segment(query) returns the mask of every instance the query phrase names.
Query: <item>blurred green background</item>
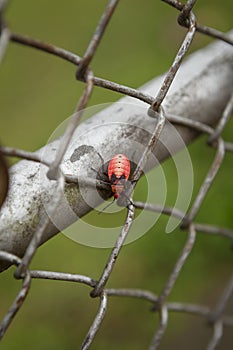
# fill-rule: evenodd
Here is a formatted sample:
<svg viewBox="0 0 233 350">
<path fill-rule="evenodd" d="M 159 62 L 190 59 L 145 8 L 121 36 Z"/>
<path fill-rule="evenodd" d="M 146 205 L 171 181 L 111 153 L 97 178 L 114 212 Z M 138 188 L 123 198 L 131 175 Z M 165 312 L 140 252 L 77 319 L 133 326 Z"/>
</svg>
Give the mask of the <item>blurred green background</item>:
<svg viewBox="0 0 233 350">
<path fill-rule="evenodd" d="M 83 84 L 75 80 L 75 66 L 60 59 L 36 50 L 11 43 L 0 70 L 0 138 L 2 144 L 34 151 L 43 146 L 56 127 L 72 113 L 83 88 Z M 177 11 L 159 1 L 124 0 L 120 2 L 92 64 L 95 75 L 136 88 L 167 70 L 184 36 L 185 30 L 177 25 Z M 29 296 L 1 343 L 1 348 L 5 350 L 30 348 L 51 350 L 78 349 L 96 313 L 99 301 L 90 298 L 88 287 L 76 284 L 55 281 L 33 280 Z M 67 2 L 51 0 L 31 1 L 10 1 L 5 16 L 11 30 L 52 43 L 82 55 L 96 26 L 107 1 L 71 0 Z M 149 289 L 159 295 L 184 244 L 187 234 L 178 230 L 169 235 L 164 234 L 167 218 L 162 216 L 154 227 L 139 240 L 124 247 L 107 286 Z M 229 239 L 199 233 L 195 247 L 168 300 L 198 303 L 214 306 L 223 291 L 232 270 L 232 254 Z M 92 349 L 146 349 L 149 345 L 158 323 L 158 316 L 150 311 L 150 305 L 144 301 L 112 297 L 109 301 L 108 312 L 93 344 Z M 111 250 L 91 248 L 77 244 L 60 234 L 39 249 L 32 263 L 33 269 L 43 269 L 84 274 L 98 279 Z M 198 215 L 201 222 L 233 227 L 232 203 L 233 191 L 231 184 L 232 156 L 227 154 L 223 166 Z M 211 333 L 204 319 L 188 315 L 171 313 L 167 330 L 160 349 L 205 349 Z M 197 2 L 195 12 L 199 22 L 227 32 L 232 27 L 232 0 L 216 1 Z M 195 176 L 194 198 L 214 157 L 214 150 L 205 146 L 206 137 L 202 137 L 189 147 Z M 14 267 L 0 274 L 0 317 L 4 316 L 22 282 L 13 280 Z M 122 96 L 113 92 L 95 87 L 90 105 L 113 102 Z M 171 161 L 166 161 L 164 168 L 169 189 L 167 204 L 173 205 L 176 193 L 173 189 L 174 168 Z M 219 349 L 231 349 L 233 338 L 232 329 L 226 328 Z M 206 45 L 212 40 L 197 34 L 191 48 L 190 53 Z M 232 120 L 223 135 L 231 141 Z M 96 215 L 92 214 L 87 220 L 96 220 Z M 100 220 L 107 218 L 105 213 Z M 233 309 L 230 304 L 228 312 Z"/>
</svg>

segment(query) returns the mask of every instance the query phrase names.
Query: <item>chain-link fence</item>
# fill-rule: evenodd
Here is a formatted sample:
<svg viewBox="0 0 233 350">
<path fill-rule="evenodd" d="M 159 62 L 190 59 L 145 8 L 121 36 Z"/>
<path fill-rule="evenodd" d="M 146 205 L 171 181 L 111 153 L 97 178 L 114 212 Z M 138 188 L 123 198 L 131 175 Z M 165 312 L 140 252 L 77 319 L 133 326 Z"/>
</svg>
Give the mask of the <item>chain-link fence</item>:
<svg viewBox="0 0 233 350">
<path fill-rule="evenodd" d="M 222 135 L 233 109 L 233 95 L 230 90 L 225 97 L 225 107 L 221 115 L 214 120 L 209 120 L 207 124 L 197 119 L 195 114 L 192 119 L 170 113 L 164 105 L 168 94 L 190 46 L 197 32 L 219 39 L 228 47 L 233 44 L 231 36 L 202 25 L 197 22 L 193 8 L 196 1 L 187 1 L 185 5 L 176 0 L 163 1 L 179 11 L 178 21 L 180 25 L 187 28 L 185 38 L 181 44 L 173 62 L 168 71 L 160 83 L 160 88 L 156 96 L 110 81 L 96 77 L 90 66 L 99 45 L 118 4 L 117 0 L 111 0 L 103 13 L 93 36 L 82 58 L 73 53 L 66 50 L 17 33 L 12 32 L 4 21 L 4 11 L 7 1 L 0 1 L 1 36 L 0 47 L 0 59 L 2 59 L 11 41 L 43 51 L 61 58 L 77 65 L 76 78 L 84 83 L 84 89 L 73 115 L 70 119 L 62 136 L 62 142 L 58 142 L 55 156 L 53 160 L 44 157 L 42 153 L 33 153 L 18 149 L 7 147 L 0 147 L 3 155 L 23 158 L 44 166 L 48 181 L 53 187 L 53 200 L 46 204 L 49 215 L 41 215 L 39 222 L 35 228 L 35 221 L 25 240 L 20 242 L 21 236 L 15 240 L 2 230 L 2 243 L 6 234 L 7 243 L 13 249 L 4 249 L 4 242 L 1 246 L 0 258 L 2 270 L 13 264 L 17 266 L 14 276 L 23 280 L 22 286 L 14 301 L 2 320 L 0 328 L 0 334 L 2 338 L 27 297 L 32 279 L 48 279 L 64 281 L 71 281 L 77 284 L 85 284 L 91 288 L 91 296 L 99 298 L 100 304 L 94 320 L 83 342 L 81 349 L 88 349 L 95 340 L 96 333 L 100 330 L 102 322 L 109 309 L 108 301 L 114 296 L 150 301 L 151 310 L 159 315 L 159 323 L 152 338 L 150 349 L 155 349 L 159 347 L 161 340 L 165 337 L 171 313 L 191 314 L 206 321 L 211 331 L 206 349 L 214 349 L 220 344 L 226 328 L 233 326 L 233 317 L 227 314 L 227 307 L 232 293 L 233 285 L 232 276 L 226 285 L 221 287 L 221 295 L 216 304 L 211 308 L 205 305 L 185 302 L 174 302 L 167 299 L 174 290 L 176 282 L 193 249 L 200 232 L 218 236 L 222 239 L 233 239 L 233 233 L 231 229 L 210 224 L 201 223 L 196 219 L 210 186 L 214 185 L 216 176 L 221 168 L 227 152 L 231 153 L 233 149 L 233 144 L 224 140 Z M 68 183 L 81 183 L 82 181 L 91 186 L 97 186 L 100 190 L 107 187 L 106 198 L 109 194 L 109 186 L 99 180 L 77 178 L 74 173 L 70 174 L 61 171 L 60 167 L 95 86 L 106 88 L 142 101 L 147 104 L 148 112 L 151 120 L 155 121 L 154 130 L 150 129 L 143 151 L 134 168 L 123 201 L 128 201 L 127 215 L 125 222 L 121 229 L 99 279 L 95 279 L 90 276 L 60 272 L 32 270 L 31 263 L 40 243 L 47 240 L 56 233 L 51 228 L 51 218 L 59 209 L 60 202 Z M 208 134 L 208 145 L 216 149 L 215 157 L 195 198 L 190 208 L 186 213 L 177 208 L 130 200 L 134 189 L 143 172 L 151 152 L 159 148 L 166 121 L 192 131 L 186 138 L 185 143 L 189 143 L 192 139 L 201 133 Z M 187 239 L 178 259 L 162 288 L 162 292 L 157 295 L 152 290 L 131 288 L 109 288 L 107 285 L 118 257 L 134 222 L 136 209 L 142 209 L 152 212 L 172 216 L 181 221 L 181 229 L 187 233 Z M 1 177 L 2 187 L 6 193 L 7 183 L 5 166 L 1 166 L 1 171 L 5 175 Z M 7 200 L 2 209 L 2 219 L 6 212 Z M 82 215 L 88 212 L 91 208 L 85 208 Z M 0 197 L 2 203 L 6 194 Z M 71 157 L 75 158 L 76 152 Z M 36 167 L 37 172 L 41 171 Z"/>
</svg>

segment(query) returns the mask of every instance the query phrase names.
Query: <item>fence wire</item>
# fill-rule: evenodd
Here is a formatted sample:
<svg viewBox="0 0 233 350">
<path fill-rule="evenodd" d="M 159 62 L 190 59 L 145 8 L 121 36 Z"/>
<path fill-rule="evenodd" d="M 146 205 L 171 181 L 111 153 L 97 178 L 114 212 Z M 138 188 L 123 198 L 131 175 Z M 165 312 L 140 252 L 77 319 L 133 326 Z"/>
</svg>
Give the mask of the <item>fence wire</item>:
<svg viewBox="0 0 233 350">
<path fill-rule="evenodd" d="M 158 121 L 153 133 L 133 175 L 133 179 L 128 195 L 130 196 L 141 175 L 141 170 L 147 159 L 148 155 L 157 144 L 166 119 L 173 123 L 180 124 L 208 135 L 208 145 L 216 149 L 215 157 L 190 209 L 186 215 L 174 207 L 163 207 L 150 203 L 136 202 L 128 204 L 128 213 L 124 224 L 103 270 L 100 279 L 96 280 L 88 276 L 50 271 L 31 270 L 30 265 L 43 234 L 49 224 L 49 217 L 45 218 L 39 225 L 22 258 L 5 251 L 0 251 L 0 259 L 16 265 L 15 277 L 22 280 L 22 285 L 20 290 L 0 325 L 0 339 L 4 336 L 8 328 L 27 297 L 32 279 L 48 279 L 64 281 L 70 281 L 87 285 L 91 288 L 91 297 L 99 297 L 99 308 L 80 349 L 89 349 L 108 309 L 108 301 L 112 296 L 136 298 L 149 301 L 152 306 L 153 311 L 159 314 L 159 324 L 151 341 L 150 350 L 157 349 L 164 335 L 169 322 L 170 312 L 189 313 L 206 320 L 212 329 L 212 334 L 206 348 L 210 350 L 215 349 L 220 342 L 226 327 L 233 327 L 233 316 L 227 315 L 225 311 L 231 297 L 233 286 L 233 275 L 229 278 L 229 282 L 222 290 L 222 294 L 214 308 L 197 304 L 170 302 L 168 298 L 174 287 L 175 283 L 192 251 L 197 238 L 197 233 L 201 231 L 207 233 L 233 239 L 233 231 L 226 228 L 197 222 L 196 218 L 209 189 L 214 184 L 216 175 L 222 165 L 226 152 L 233 152 L 233 143 L 227 142 L 223 139 L 222 134 L 233 110 L 233 94 L 232 94 L 216 127 L 214 128 L 196 121 L 173 115 L 167 115 L 163 109 L 162 104 L 189 48 L 196 33 L 197 32 L 222 40 L 227 44 L 233 45 L 233 40 L 223 33 L 197 23 L 193 8 L 196 0 L 189 0 L 184 4 L 175 0 L 162 0 L 179 11 L 178 20 L 179 24 L 187 28 L 186 35 L 166 76 L 157 95 L 153 97 L 126 86 L 96 77 L 89 66 L 93 58 L 117 6 L 118 0 L 110 0 L 101 17 L 98 25 L 82 58 L 73 53 L 63 49 L 11 31 L 3 20 L 5 6 L 8 2 L 4 0 L 0 2 L 0 28 L 1 32 L 0 45 L 0 61 L 8 48 L 8 42 L 13 41 L 25 46 L 33 47 L 66 60 L 78 66 L 76 74 L 77 79 L 84 82 L 83 93 L 78 102 L 75 112 L 66 129 L 55 160 L 51 163 L 46 162 L 37 154 L 8 147 L 1 147 L 2 154 L 44 163 L 48 168 L 47 178 L 57 181 L 57 193 L 49 208 L 55 212 L 67 178 L 60 172 L 59 167 L 75 130 L 81 119 L 82 113 L 88 102 L 94 86 L 105 88 L 142 100 L 148 104 L 148 113 L 157 115 Z M 133 222 L 135 208 L 157 212 L 183 219 L 181 228 L 187 231 L 187 239 L 178 259 L 160 294 L 156 295 L 152 291 L 141 289 L 107 289 L 107 283 L 122 247 Z"/>
</svg>

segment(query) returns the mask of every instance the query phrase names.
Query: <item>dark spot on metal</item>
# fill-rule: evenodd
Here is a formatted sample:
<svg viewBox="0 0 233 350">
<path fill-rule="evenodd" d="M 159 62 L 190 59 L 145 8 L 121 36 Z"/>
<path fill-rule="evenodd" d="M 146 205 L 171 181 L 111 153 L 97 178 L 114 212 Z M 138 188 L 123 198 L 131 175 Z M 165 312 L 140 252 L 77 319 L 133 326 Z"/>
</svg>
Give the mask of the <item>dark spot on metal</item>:
<svg viewBox="0 0 233 350">
<path fill-rule="evenodd" d="M 71 163 L 72 162 L 75 162 L 79 160 L 82 156 L 88 153 L 95 152 L 96 152 L 95 148 L 93 146 L 83 145 L 75 149 L 70 158 Z"/>
</svg>

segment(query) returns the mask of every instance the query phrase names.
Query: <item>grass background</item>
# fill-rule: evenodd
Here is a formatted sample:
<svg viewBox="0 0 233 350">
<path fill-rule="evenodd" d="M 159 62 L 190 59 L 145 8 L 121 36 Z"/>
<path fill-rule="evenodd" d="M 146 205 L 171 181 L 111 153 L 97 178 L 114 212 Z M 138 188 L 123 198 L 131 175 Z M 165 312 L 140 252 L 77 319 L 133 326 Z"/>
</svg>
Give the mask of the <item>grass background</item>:
<svg viewBox="0 0 233 350">
<path fill-rule="evenodd" d="M 32 150 L 36 150 L 45 144 L 50 135 L 59 124 L 72 113 L 83 88 L 83 83 L 75 81 L 75 66 L 57 58 L 36 50 L 11 43 L 0 70 L 0 138 L 3 145 Z M 184 36 L 185 30 L 177 25 L 177 12 L 162 2 L 154 1 L 125 0 L 120 2 L 92 64 L 95 75 L 133 87 L 137 87 L 167 70 Z M 28 298 L 1 343 L 1 348 L 5 350 L 30 348 L 51 350 L 74 349 L 79 347 L 96 313 L 99 301 L 90 299 L 88 287 L 62 282 L 34 280 Z M 96 26 L 107 1 L 97 1 L 71 0 L 67 2 L 51 0 L 32 1 L 22 0 L 10 2 L 6 12 L 6 20 L 12 30 L 49 42 L 82 55 Z M 167 218 L 161 217 L 154 227 L 139 240 L 124 247 L 109 281 L 109 286 L 118 287 L 144 288 L 159 293 L 163 287 L 185 242 L 186 234 L 177 230 L 168 236 L 164 234 Z M 232 270 L 232 254 L 228 240 L 224 238 L 198 234 L 198 239 L 191 256 L 184 268 L 168 300 L 201 303 L 214 306 L 220 296 Z M 159 319 L 157 315 L 149 311 L 150 305 L 144 301 L 126 299 L 110 298 L 107 315 L 93 345 L 92 349 L 147 349 Z M 40 247 L 32 264 L 32 268 L 78 273 L 98 278 L 102 271 L 110 250 L 90 248 L 73 242 L 61 234 Z M 227 155 L 215 182 L 202 206 L 198 219 L 203 222 L 233 227 L 232 205 L 233 191 L 231 184 L 232 162 L 231 155 Z M 203 349 L 208 342 L 211 332 L 202 318 L 180 314 L 171 314 L 168 327 L 160 349 Z M 195 12 L 199 22 L 227 32 L 232 27 L 232 1 L 209 0 L 196 3 Z M 214 151 L 205 146 L 206 137 L 202 137 L 189 147 L 194 169 L 195 183 L 193 198 L 197 192 L 214 157 Z M 13 267 L 0 275 L 0 317 L 4 316 L 21 283 L 12 279 Z M 89 105 L 114 102 L 120 98 L 119 94 L 96 87 Z M 219 349 L 231 349 L 233 338 L 231 329 L 226 329 Z M 191 48 L 190 53 L 206 45 L 212 40 L 197 34 Z M 172 161 L 167 161 L 163 166 L 168 184 L 173 184 Z M 232 120 L 223 135 L 231 141 Z M 174 193 L 168 195 L 167 203 L 174 203 Z M 95 220 L 93 215 L 87 220 Z"/>
</svg>

